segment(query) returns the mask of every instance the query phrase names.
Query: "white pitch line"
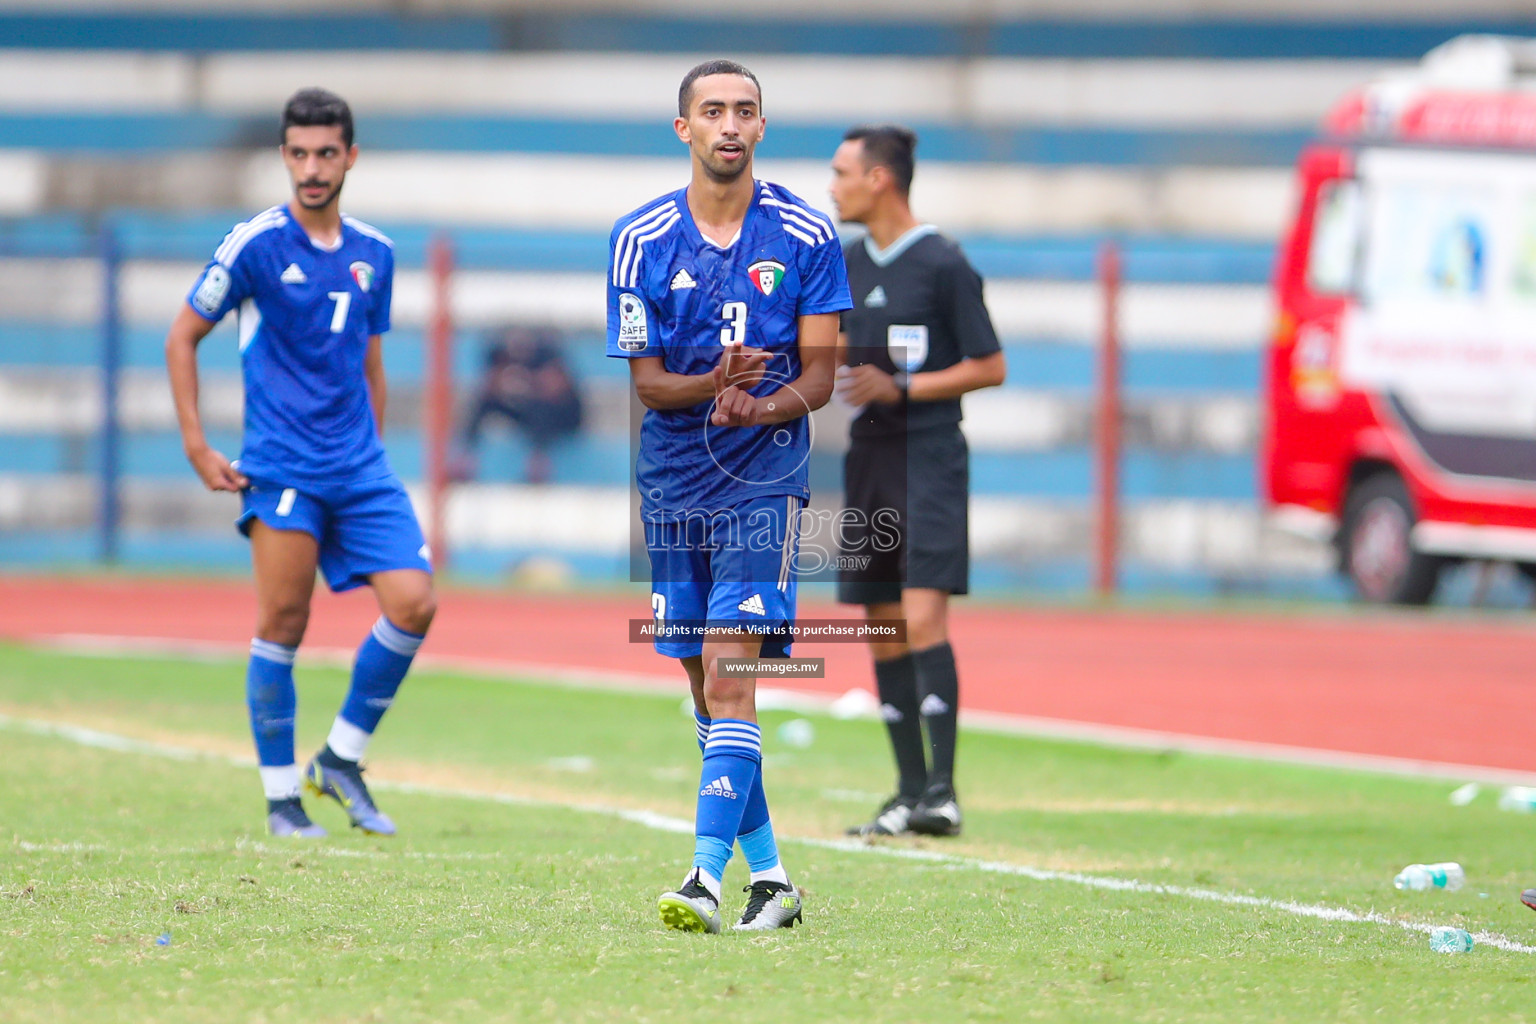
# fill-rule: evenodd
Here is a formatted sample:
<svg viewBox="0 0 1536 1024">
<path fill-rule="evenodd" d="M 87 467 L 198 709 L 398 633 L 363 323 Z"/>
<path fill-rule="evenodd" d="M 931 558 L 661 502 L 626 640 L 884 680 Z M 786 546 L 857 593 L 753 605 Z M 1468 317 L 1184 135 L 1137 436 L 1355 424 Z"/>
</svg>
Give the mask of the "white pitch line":
<svg viewBox="0 0 1536 1024">
<path fill-rule="evenodd" d="M 505 859 L 505 854 L 492 852 L 379 851 L 336 846 L 273 845 L 242 838 L 233 843 L 233 851 L 257 853 L 261 855 L 335 857 L 357 859 L 456 861 L 497 860 Z M 112 853 L 121 854 L 129 851 L 98 844 L 70 843 L 36 843 L 17 839 L 14 845 L 17 850 L 27 853 Z M 161 856 L 184 857 L 223 853 L 230 848 L 217 845 L 206 846 L 152 847 L 153 852 Z"/>
<path fill-rule="evenodd" d="M 95 844 L 86 844 L 77 842 L 48 844 L 37 844 L 18 839 L 15 844 L 16 848 L 24 852 L 64 853 L 101 852 L 107 851 L 107 847 Z"/>
<path fill-rule="evenodd" d="M 285 856 L 329 856 L 333 854 L 345 857 L 371 859 L 400 859 L 446 861 L 502 860 L 505 854 L 494 852 L 463 852 L 399 851 L 391 852 L 331 846 L 279 846 L 241 838 L 236 841 L 234 849 L 266 855 L 275 854 Z M 162 854 L 182 856 L 219 852 L 217 848 L 190 847 L 171 850 L 160 850 Z"/>
<path fill-rule="evenodd" d="M 1120 892 L 1173 896 L 1205 902 L 1277 911 L 1295 916 L 1333 922 L 1375 924 L 1427 935 L 1440 925 L 1402 920 L 1377 913 L 1199 888 L 1143 882 L 1135 879 L 1085 874 L 856 841 L 780 836 L 780 841 L 837 852 L 934 864 L 957 870 L 970 870 Z M 616 818 L 653 830 L 692 836 L 694 822 L 650 811 L 557 801 L 452 788 L 375 780 L 372 788 L 411 794 L 440 796 L 521 807 L 555 808 Z M 0 727 L 111 751 L 176 759 L 204 758 L 241 766 L 249 765 L 250 759 L 218 756 L 171 745 L 154 743 L 60 723 L 0 716 Z M 1536 954 L 1536 946 L 1519 943 L 1495 932 L 1481 931 L 1472 934 L 1477 944 L 1516 953 Z M 315 847 L 317 856 L 337 852 L 347 848 Z M 33 844 L 18 844 L 37 852 L 51 848 Z M 246 848 L 265 852 L 267 848 L 258 843 L 249 843 Z M 71 843 L 54 849 L 84 850 Z"/>
<path fill-rule="evenodd" d="M 1404 777 L 1536 787 L 1536 772 L 1321 749 L 987 711 L 961 709 L 960 720 L 967 730 L 1089 744 L 1119 749 L 1166 751 Z M 520 683 L 654 695 L 661 693 L 681 695 L 680 682 L 672 676 L 427 654 L 417 660 L 423 667 L 505 682 L 512 676 Z M 85 634 L 56 634 L 22 641 L 33 647 L 89 657 L 177 658 L 204 661 L 242 660 L 247 646 L 217 642 Z M 837 697 L 762 686 L 757 692 L 760 710 L 786 710 L 804 714 L 827 714 Z M 305 662 L 348 667 L 356 652 L 344 648 L 304 647 Z"/>
</svg>

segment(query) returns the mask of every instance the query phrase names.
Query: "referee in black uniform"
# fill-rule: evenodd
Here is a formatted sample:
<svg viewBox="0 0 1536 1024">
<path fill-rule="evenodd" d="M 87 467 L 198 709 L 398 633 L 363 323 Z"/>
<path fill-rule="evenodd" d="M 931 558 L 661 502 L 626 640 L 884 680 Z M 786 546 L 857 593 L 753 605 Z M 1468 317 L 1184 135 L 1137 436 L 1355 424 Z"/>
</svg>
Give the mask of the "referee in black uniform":
<svg viewBox="0 0 1536 1024">
<path fill-rule="evenodd" d="M 898 791 L 869 822 L 850 833 L 958 835 L 962 820 L 953 782 L 958 696 L 956 663 L 947 632 L 948 597 L 968 592 L 968 449 L 960 427 L 962 394 L 1004 382 L 1005 360 L 983 298 L 981 280 L 956 243 L 915 218 L 908 204 L 917 136 L 906 127 L 861 126 L 848 131 L 833 160 L 832 198 L 840 221 L 865 225 L 868 235 L 844 250 L 854 308 L 843 315 L 838 391 L 857 411 L 845 464 L 845 501 L 839 600 L 865 606 L 869 619 L 906 619 L 907 643 L 871 643 L 878 692 L 897 763 Z"/>
</svg>

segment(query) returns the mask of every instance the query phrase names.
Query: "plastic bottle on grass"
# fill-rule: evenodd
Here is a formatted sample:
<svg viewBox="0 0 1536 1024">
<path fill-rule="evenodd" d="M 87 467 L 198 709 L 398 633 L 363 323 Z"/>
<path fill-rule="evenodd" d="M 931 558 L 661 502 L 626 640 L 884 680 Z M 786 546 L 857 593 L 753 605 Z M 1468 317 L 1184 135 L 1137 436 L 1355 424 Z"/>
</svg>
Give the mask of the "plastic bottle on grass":
<svg viewBox="0 0 1536 1024">
<path fill-rule="evenodd" d="M 1430 864 L 1411 864 L 1404 868 L 1394 879 L 1394 887 L 1399 890 L 1422 891 L 1431 889 L 1458 890 L 1463 886 L 1465 879 L 1464 871 L 1459 863 L 1451 862 Z"/>
<path fill-rule="evenodd" d="M 1430 948 L 1437 953 L 1462 953 L 1471 951 L 1474 945 L 1473 937 L 1464 929 L 1452 927 L 1435 927 L 1430 934 Z"/>
<path fill-rule="evenodd" d="M 787 746 L 802 749 L 811 746 L 814 741 L 815 735 L 814 726 L 808 720 L 801 718 L 795 718 L 787 721 L 780 725 L 777 734 L 779 740 Z"/>
</svg>

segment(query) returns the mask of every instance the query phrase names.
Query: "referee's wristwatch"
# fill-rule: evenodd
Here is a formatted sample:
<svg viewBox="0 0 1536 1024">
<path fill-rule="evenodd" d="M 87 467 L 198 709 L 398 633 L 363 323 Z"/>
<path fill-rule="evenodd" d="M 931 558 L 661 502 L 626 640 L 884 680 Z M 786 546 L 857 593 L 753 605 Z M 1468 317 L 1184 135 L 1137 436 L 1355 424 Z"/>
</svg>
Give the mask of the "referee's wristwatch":
<svg viewBox="0 0 1536 1024">
<path fill-rule="evenodd" d="M 900 393 L 902 399 L 905 400 L 909 397 L 909 374 L 901 371 L 896 371 L 891 377 L 893 384 Z"/>
</svg>

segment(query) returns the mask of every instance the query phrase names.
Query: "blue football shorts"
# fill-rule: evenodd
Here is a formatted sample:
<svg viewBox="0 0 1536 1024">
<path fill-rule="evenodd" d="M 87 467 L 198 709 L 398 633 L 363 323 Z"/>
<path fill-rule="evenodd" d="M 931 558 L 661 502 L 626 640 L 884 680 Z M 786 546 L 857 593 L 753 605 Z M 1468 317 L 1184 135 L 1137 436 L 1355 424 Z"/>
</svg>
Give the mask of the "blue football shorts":
<svg viewBox="0 0 1536 1024">
<path fill-rule="evenodd" d="M 306 531 L 319 543 L 319 567 L 331 591 L 340 592 L 364 585 L 372 573 L 403 569 L 416 569 L 431 572 L 430 553 L 408 495 L 399 480 L 392 475 L 363 481 L 342 481 L 321 485 L 290 486 L 264 479 L 252 479 L 242 494 L 242 512 L 235 525 L 248 537 L 252 518 L 257 518 L 273 529 Z"/>
<path fill-rule="evenodd" d="M 678 659 L 702 654 L 702 631 L 707 628 L 739 630 L 762 636 L 761 657 L 788 657 L 792 642 L 787 628 L 795 616 L 799 515 L 804 503 L 797 495 L 754 498 L 730 509 L 644 523 L 653 579 L 652 608 L 658 631 L 655 646 L 659 654 Z"/>
</svg>

